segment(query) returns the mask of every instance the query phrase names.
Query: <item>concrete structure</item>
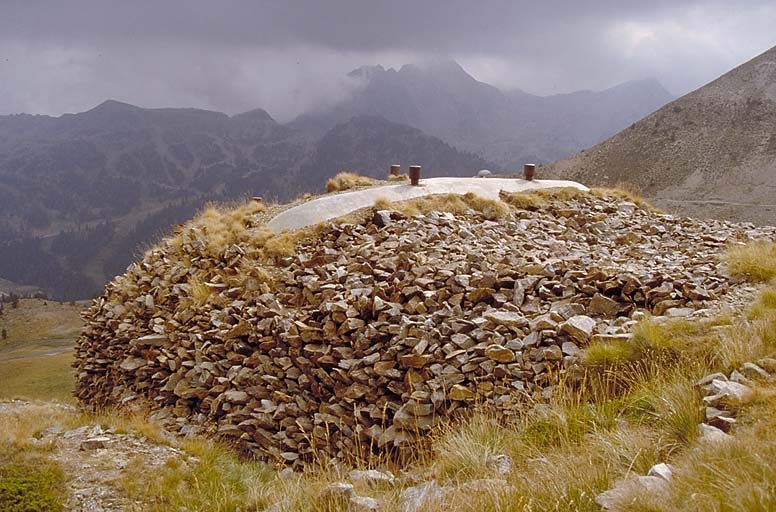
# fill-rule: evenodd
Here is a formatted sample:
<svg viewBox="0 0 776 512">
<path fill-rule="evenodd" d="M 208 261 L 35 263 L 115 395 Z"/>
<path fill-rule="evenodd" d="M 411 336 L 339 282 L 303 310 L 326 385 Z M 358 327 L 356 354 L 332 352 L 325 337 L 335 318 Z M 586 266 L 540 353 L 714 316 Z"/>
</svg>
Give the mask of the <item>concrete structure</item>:
<svg viewBox="0 0 776 512">
<path fill-rule="evenodd" d="M 412 186 L 406 183 L 387 185 L 324 196 L 284 211 L 269 221 L 268 227 L 277 232 L 287 229 L 296 229 L 339 217 L 359 209 L 372 206 L 377 199 L 386 199 L 393 202 L 406 200 L 429 195 L 453 193 L 462 195 L 471 192 L 479 196 L 498 200 L 500 191 L 517 192 L 545 188 L 570 187 L 588 191 L 588 188 L 576 182 L 560 180 L 533 180 L 490 178 L 486 179 L 470 178 L 445 178 L 422 179 L 419 186 Z"/>
</svg>

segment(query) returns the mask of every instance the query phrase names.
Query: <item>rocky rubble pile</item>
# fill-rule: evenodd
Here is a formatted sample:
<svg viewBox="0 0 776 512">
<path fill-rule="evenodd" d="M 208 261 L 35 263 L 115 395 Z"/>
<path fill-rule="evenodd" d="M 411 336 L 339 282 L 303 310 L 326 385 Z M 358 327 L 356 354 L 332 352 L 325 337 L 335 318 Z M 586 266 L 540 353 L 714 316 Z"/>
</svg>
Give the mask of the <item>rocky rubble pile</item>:
<svg viewBox="0 0 776 512">
<path fill-rule="evenodd" d="M 617 198 L 584 194 L 571 199 L 547 201 L 538 212 L 512 208 L 504 219 L 488 220 L 475 211 L 456 215 L 440 212 L 406 217 L 398 211 L 379 211 L 362 223 L 331 224 L 299 244 L 295 255 L 264 266 L 269 281 L 231 286 L 235 275 L 262 262 L 250 260 L 248 248 L 232 245 L 218 259 L 204 255 L 203 241 L 192 235 L 164 243 L 110 284 L 85 315 L 87 324 L 77 346 L 77 397 L 91 407 L 137 404 L 154 410 L 154 417 L 180 433 L 205 432 L 229 438 L 243 449 L 264 458 L 299 464 L 321 454 L 342 458 L 374 452 L 401 451 L 445 418 L 472 404 L 485 404 L 508 416 L 516 413 L 526 400 L 545 400 L 560 377 L 580 378 L 578 354 L 592 339 L 626 338 L 635 319 L 646 314 L 689 317 L 727 297 L 732 283 L 720 269 L 719 257 L 726 245 L 754 238 L 774 238 L 774 229 L 712 221 L 702 222 L 654 213 Z M 197 300 L 193 276 L 207 275 L 208 300 Z"/>
</svg>

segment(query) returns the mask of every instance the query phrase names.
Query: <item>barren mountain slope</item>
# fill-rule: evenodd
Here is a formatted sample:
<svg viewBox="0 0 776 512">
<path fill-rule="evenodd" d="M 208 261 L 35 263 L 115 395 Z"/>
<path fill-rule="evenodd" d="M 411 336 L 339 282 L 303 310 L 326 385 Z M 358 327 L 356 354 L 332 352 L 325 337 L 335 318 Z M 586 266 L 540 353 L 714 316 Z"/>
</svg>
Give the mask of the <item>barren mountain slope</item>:
<svg viewBox="0 0 776 512">
<path fill-rule="evenodd" d="M 551 165 L 550 173 L 591 185 L 625 182 L 635 185 L 660 206 L 694 216 L 712 216 L 726 219 L 773 223 L 776 204 L 776 56 L 776 48 L 772 48 L 707 85 L 673 102 L 591 149 Z"/>
</svg>

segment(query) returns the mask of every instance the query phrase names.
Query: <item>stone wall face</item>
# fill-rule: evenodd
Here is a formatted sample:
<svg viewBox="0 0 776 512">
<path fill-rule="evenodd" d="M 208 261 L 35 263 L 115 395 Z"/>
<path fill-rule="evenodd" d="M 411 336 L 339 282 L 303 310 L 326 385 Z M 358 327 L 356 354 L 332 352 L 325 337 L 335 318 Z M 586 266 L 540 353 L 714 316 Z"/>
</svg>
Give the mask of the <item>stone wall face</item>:
<svg viewBox="0 0 776 512">
<path fill-rule="evenodd" d="M 242 449 L 264 459 L 300 465 L 322 454 L 342 459 L 372 452 L 393 452 L 409 446 L 447 418 L 474 405 L 486 405 L 506 416 L 518 414 L 526 402 L 547 400 L 559 378 L 580 379 L 583 373 L 577 354 L 592 340 L 627 339 L 636 315 L 691 316 L 727 297 L 732 281 L 721 272 L 718 258 L 727 243 L 774 237 L 773 229 L 711 221 L 701 222 L 656 214 L 620 200 L 584 195 L 573 200 L 548 202 L 541 213 L 515 209 L 500 221 L 485 220 L 475 212 L 459 215 L 437 212 L 407 218 L 397 212 L 382 211 L 363 224 L 331 224 L 316 237 L 300 244 L 295 255 L 265 268 L 272 280 L 231 287 L 226 279 L 255 264 L 245 247 L 231 246 L 219 259 L 202 256 L 196 236 L 186 238 L 179 249 L 164 243 L 114 281 L 85 314 L 87 325 L 77 347 L 77 397 L 87 406 L 142 406 L 174 431 L 215 433 L 235 442 Z M 203 303 L 194 301 L 190 276 L 207 272 L 210 297 Z"/>
</svg>

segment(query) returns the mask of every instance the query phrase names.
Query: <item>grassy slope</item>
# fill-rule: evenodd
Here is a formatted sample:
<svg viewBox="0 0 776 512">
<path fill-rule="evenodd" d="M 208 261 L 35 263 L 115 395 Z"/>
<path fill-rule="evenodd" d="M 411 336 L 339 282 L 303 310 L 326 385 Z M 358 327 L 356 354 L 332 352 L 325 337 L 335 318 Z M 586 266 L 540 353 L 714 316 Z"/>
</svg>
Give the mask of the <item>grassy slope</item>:
<svg viewBox="0 0 776 512">
<path fill-rule="evenodd" d="M 71 304 L 37 299 L 21 299 L 17 308 L 5 303 L 3 314 L 0 318 L 0 328 L 5 328 L 9 338 L 0 342 L 0 398 L 21 398 L 66 401 L 72 401 L 73 377 L 70 365 L 72 361 L 72 345 L 80 330 L 82 323 L 78 313 L 84 307 L 82 303 Z"/>
<path fill-rule="evenodd" d="M 20 299 L 18 308 L 13 308 L 11 304 L 7 303 L 3 305 L 3 313 L 0 317 L 0 328 L 6 328 L 9 338 L 0 341 L 0 351 L 22 343 L 46 339 L 73 339 L 78 336 L 82 323 L 79 314 L 84 306 L 84 302 L 66 303 L 40 299 Z"/>
</svg>

